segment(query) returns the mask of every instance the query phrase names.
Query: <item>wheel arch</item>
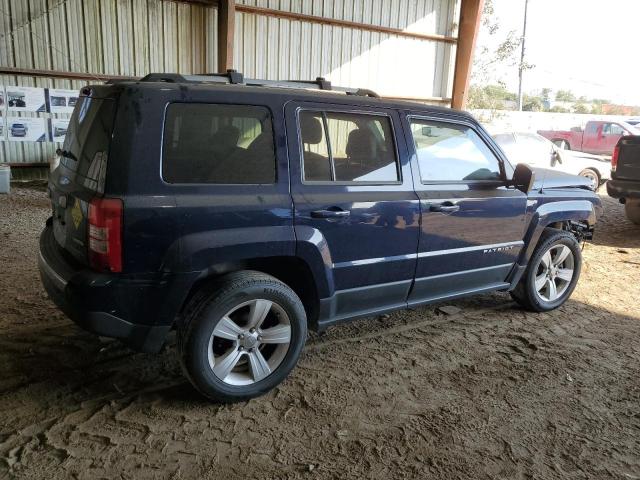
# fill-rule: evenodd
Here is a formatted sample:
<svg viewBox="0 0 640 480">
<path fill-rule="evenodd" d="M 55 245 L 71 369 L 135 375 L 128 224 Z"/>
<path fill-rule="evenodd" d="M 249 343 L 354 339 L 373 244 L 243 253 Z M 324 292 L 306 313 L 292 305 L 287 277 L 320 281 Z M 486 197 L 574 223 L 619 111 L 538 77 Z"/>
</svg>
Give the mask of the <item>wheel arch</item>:
<svg viewBox="0 0 640 480">
<path fill-rule="evenodd" d="M 183 313 L 191 300 L 198 292 L 230 273 L 241 271 L 256 271 L 270 275 L 279 280 L 291 288 L 301 300 L 304 306 L 309 327 L 316 328 L 319 309 L 319 294 L 318 287 L 310 266 L 301 258 L 294 256 L 274 256 L 250 258 L 214 264 L 202 271 L 192 284 L 180 308 L 178 318 Z"/>
<path fill-rule="evenodd" d="M 594 203 L 586 199 L 584 200 L 566 200 L 546 203 L 540 206 L 534 213 L 531 221 L 524 238 L 525 243 L 525 247 L 522 251 L 518 260 L 519 265 L 526 266 L 534 251 L 538 243 L 543 232 L 547 228 L 554 228 L 563 229 L 566 224 L 570 225 L 573 223 L 584 224 L 586 228 L 591 230 L 596 221 L 596 209 Z"/>
</svg>

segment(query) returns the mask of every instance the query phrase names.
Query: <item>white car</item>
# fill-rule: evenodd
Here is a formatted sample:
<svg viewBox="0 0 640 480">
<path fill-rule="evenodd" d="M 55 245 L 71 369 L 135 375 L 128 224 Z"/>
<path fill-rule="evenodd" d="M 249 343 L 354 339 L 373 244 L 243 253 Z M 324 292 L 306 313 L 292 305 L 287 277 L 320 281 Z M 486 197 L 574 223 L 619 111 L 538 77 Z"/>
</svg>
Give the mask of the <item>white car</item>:
<svg viewBox="0 0 640 480">
<path fill-rule="evenodd" d="M 513 164 L 524 163 L 534 167 L 548 168 L 586 177 L 590 179 L 594 190 L 610 178 L 611 162 L 605 158 L 586 153 L 560 149 L 549 140 L 536 133 L 512 133 L 500 133 L 493 137 Z"/>
</svg>

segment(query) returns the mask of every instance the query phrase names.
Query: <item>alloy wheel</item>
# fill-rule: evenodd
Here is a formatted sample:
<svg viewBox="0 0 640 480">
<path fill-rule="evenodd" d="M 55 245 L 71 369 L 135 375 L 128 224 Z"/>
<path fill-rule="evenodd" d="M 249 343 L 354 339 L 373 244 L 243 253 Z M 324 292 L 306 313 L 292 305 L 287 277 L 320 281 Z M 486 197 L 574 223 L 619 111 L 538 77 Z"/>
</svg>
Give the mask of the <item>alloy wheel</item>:
<svg viewBox="0 0 640 480">
<path fill-rule="evenodd" d="M 216 325 L 209 340 L 208 351 L 209 365 L 216 377 L 227 384 L 236 386 L 249 385 L 262 380 L 275 371 L 285 358 L 291 342 L 291 323 L 289 317 L 283 308 L 273 301 L 264 299 L 255 299 L 236 306 L 226 313 Z"/>
<path fill-rule="evenodd" d="M 547 302 L 553 302 L 562 297 L 569 287 L 574 276 L 575 272 L 575 258 L 570 248 L 562 243 L 551 247 L 541 258 L 536 268 L 535 289 L 538 296 L 543 300 Z"/>
</svg>

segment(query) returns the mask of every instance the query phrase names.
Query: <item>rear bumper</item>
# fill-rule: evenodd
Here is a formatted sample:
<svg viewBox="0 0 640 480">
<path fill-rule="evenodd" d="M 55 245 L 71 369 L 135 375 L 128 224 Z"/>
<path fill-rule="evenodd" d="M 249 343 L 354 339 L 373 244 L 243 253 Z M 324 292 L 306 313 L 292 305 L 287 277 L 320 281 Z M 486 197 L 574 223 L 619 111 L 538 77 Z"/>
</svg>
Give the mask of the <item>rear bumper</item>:
<svg viewBox="0 0 640 480">
<path fill-rule="evenodd" d="M 52 228 L 48 225 L 41 234 L 38 264 L 42 283 L 50 298 L 71 320 L 82 328 L 98 335 L 120 339 L 134 349 L 145 352 L 156 352 L 160 350 L 187 293 L 190 286 L 183 277 L 172 275 L 145 275 L 127 276 L 119 274 L 105 274 L 94 272 L 74 264 L 68 259 L 64 257 L 53 237 Z"/>
<path fill-rule="evenodd" d="M 612 179 L 607 182 L 607 189 L 608 195 L 614 198 L 640 198 L 640 180 L 634 181 Z"/>
</svg>

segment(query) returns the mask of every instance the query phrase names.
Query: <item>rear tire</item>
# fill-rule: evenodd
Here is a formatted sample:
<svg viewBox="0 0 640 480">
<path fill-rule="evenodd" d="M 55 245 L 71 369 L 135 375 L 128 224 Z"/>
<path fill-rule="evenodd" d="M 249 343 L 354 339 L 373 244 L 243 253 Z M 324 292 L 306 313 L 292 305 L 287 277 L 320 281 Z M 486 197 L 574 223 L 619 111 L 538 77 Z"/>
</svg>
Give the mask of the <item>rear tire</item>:
<svg viewBox="0 0 640 480">
<path fill-rule="evenodd" d="M 572 234 L 565 231 L 549 228 L 544 231 L 533 254 L 525 273 L 515 289 L 511 293 L 512 298 L 525 308 L 532 311 L 539 312 L 550 311 L 564 304 L 574 290 L 580 275 L 582 260 L 580 245 Z"/>
<path fill-rule="evenodd" d="M 271 276 L 256 271 L 240 271 L 225 276 L 198 292 L 189 303 L 178 329 L 177 350 L 184 372 L 196 389 L 210 400 L 226 403 L 241 401 L 259 396 L 269 391 L 284 380 L 296 364 L 305 342 L 307 333 L 306 314 L 302 303 L 298 297 L 288 286 Z"/>
<path fill-rule="evenodd" d="M 637 225 L 640 225 L 640 199 L 627 199 L 625 206 L 625 214 L 628 220 Z"/>
<path fill-rule="evenodd" d="M 571 148 L 569 142 L 563 139 L 555 139 L 557 140 L 553 140 L 553 143 L 559 148 L 563 150 L 571 150 Z"/>
</svg>

